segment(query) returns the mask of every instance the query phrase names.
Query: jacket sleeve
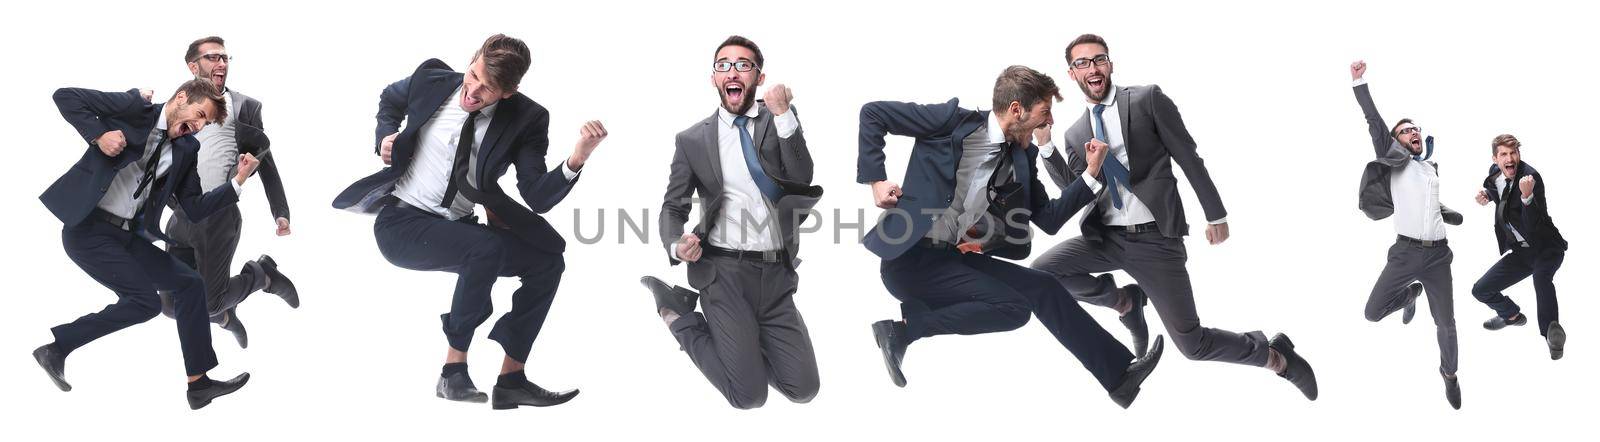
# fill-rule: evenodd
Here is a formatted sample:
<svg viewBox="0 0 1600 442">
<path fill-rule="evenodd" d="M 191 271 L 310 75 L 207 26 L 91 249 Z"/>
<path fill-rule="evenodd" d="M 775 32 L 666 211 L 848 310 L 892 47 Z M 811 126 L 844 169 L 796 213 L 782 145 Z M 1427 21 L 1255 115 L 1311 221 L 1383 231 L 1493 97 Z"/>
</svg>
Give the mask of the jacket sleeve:
<svg viewBox="0 0 1600 442">
<path fill-rule="evenodd" d="M 146 104 L 137 89 L 115 93 L 78 88 L 62 88 L 53 93 L 53 100 L 64 119 L 87 141 L 91 142 L 112 129 L 101 119 L 122 116 L 135 116 Z M 123 134 L 125 138 L 142 140 L 146 134 Z"/>
<path fill-rule="evenodd" d="M 681 134 L 675 142 L 675 151 L 670 168 L 668 184 L 663 199 L 659 222 L 660 239 L 666 250 L 670 264 L 676 265 L 681 262 L 674 256 L 674 246 L 683 234 L 693 202 L 692 198 L 699 183 L 690 166 L 684 146 L 683 136 Z"/>
<path fill-rule="evenodd" d="M 1226 218 L 1227 213 L 1217 188 L 1197 151 L 1197 145 L 1188 131 L 1176 106 L 1170 98 L 1165 95 L 1158 86 L 1152 86 L 1150 92 L 1150 112 L 1154 120 L 1156 131 L 1171 158 L 1183 171 L 1202 206 L 1207 221 L 1214 221 Z"/>
<path fill-rule="evenodd" d="M 803 126 L 796 126 L 795 131 L 787 138 L 779 137 L 781 168 L 776 175 L 786 180 L 800 183 L 809 184 L 813 181 L 814 165 L 804 133 Z M 788 112 L 792 114 L 796 122 L 799 122 L 797 109 L 791 106 Z"/>
<path fill-rule="evenodd" d="M 397 132 L 405 118 L 405 112 L 408 100 L 410 77 L 389 84 L 380 94 L 379 107 L 376 117 L 377 123 L 375 135 L 374 153 L 381 155 L 381 146 L 384 138 Z"/>
<path fill-rule="evenodd" d="M 1365 83 L 1354 87 L 1355 96 L 1367 122 L 1376 158 L 1384 158 L 1397 142 L 1392 136 L 1387 126 L 1377 110 L 1369 90 L 1369 85 Z"/>
<path fill-rule="evenodd" d="M 553 168 L 546 168 L 545 158 L 549 145 L 548 135 L 549 113 L 541 109 L 534 117 L 534 121 L 524 129 L 516 141 L 516 156 L 514 161 L 517 169 L 517 187 L 524 201 L 533 212 L 542 214 L 547 212 L 564 199 L 578 178 L 568 181 L 562 169 L 565 160 L 558 161 Z"/>
<path fill-rule="evenodd" d="M 860 125 L 858 137 L 858 161 L 857 182 L 863 184 L 886 180 L 884 147 L 886 136 L 890 134 L 918 138 L 925 138 L 941 132 L 950 132 L 957 101 L 952 100 L 946 103 L 933 105 L 924 105 L 912 103 L 880 101 L 867 103 L 860 109 Z"/>
</svg>

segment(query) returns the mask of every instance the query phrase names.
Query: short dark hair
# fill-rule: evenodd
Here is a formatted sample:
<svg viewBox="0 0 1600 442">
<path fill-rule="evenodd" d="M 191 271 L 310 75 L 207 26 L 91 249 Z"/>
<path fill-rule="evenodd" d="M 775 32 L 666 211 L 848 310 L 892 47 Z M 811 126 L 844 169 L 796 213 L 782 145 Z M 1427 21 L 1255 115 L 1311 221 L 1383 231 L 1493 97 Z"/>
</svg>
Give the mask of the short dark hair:
<svg viewBox="0 0 1600 442">
<path fill-rule="evenodd" d="M 487 81 L 503 92 L 516 91 L 521 80 L 531 66 L 531 54 L 527 45 L 521 40 L 501 34 L 496 34 L 487 38 L 473 57 L 473 61 L 482 60 Z"/>
<path fill-rule="evenodd" d="M 713 55 L 714 59 L 719 52 L 724 48 L 730 46 L 738 46 L 746 48 L 753 52 L 754 56 L 754 61 L 759 69 L 764 68 L 764 57 L 759 47 L 752 41 L 742 36 L 736 35 L 732 35 L 723 41 L 716 49 Z"/>
<path fill-rule="evenodd" d="M 1098 44 L 1109 51 L 1109 47 L 1103 38 L 1094 34 L 1082 34 L 1074 39 L 1066 46 L 1065 53 L 1066 60 L 1070 63 L 1072 60 L 1071 52 L 1076 46 L 1084 44 Z"/>
<path fill-rule="evenodd" d="M 1062 99 L 1059 88 L 1050 76 L 1025 66 L 1014 65 L 1005 69 L 997 79 L 993 90 L 993 111 L 998 112 L 1004 111 L 1012 101 L 1018 102 L 1026 109 L 1030 108 L 1038 102 L 1052 98 L 1058 101 Z"/>
<path fill-rule="evenodd" d="M 1500 146 L 1506 146 L 1515 151 L 1520 151 L 1521 143 L 1513 134 L 1502 134 L 1495 137 L 1494 138 L 1491 145 L 1492 155 L 1497 155 Z"/>
<path fill-rule="evenodd" d="M 212 123 L 220 123 L 225 120 L 228 110 L 224 96 L 210 79 L 192 79 L 180 85 L 173 95 L 174 100 L 178 93 L 185 93 L 187 104 L 194 104 L 208 100 L 212 102 L 216 110 L 212 118 Z"/>
<path fill-rule="evenodd" d="M 196 40 L 189 44 L 186 51 L 185 58 L 185 62 L 194 62 L 198 60 L 201 54 L 199 52 L 201 46 L 208 43 L 212 43 L 225 46 L 225 42 L 221 37 L 215 36 L 208 36 Z"/>
<path fill-rule="evenodd" d="M 1391 127 L 1391 136 L 1398 139 L 1398 130 L 1400 126 L 1409 123 L 1415 125 L 1412 119 L 1408 118 L 1402 118 Z"/>
</svg>

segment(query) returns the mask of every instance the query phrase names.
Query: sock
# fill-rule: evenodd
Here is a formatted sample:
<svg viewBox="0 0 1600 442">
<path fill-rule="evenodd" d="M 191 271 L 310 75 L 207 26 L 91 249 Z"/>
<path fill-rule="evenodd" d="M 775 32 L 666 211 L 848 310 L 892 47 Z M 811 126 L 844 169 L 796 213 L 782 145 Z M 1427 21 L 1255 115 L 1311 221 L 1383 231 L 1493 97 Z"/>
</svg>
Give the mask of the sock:
<svg viewBox="0 0 1600 442">
<path fill-rule="evenodd" d="M 673 323 L 681 317 L 679 314 L 669 309 L 664 308 L 660 310 L 661 317 L 668 327 L 670 328 Z"/>
<path fill-rule="evenodd" d="M 202 375 L 200 378 L 187 384 L 187 391 L 193 391 L 200 390 L 211 387 L 214 381 L 206 375 Z"/>
<path fill-rule="evenodd" d="M 1119 288 L 1115 290 L 1119 293 L 1119 299 L 1113 307 L 1121 315 L 1125 315 L 1132 311 L 1134 304 L 1131 297 L 1127 292 L 1127 290 Z"/>
<path fill-rule="evenodd" d="M 1287 359 L 1275 350 L 1269 350 L 1268 362 L 1265 368 L 1269 369 L 1275 373 L 1280 374 L 1284 373 L 1287 368 Z"/>
<path fill-rule="evenodd" d="M 441 377 L 447 377 L 455 373 L 466 374 L 467 372 L 467 363 L 462 362 L 460 363 L 447 363 L 443 365 Z"/>
<path fill-rule="evenodd" d="M 496 386 L 501 387 L 516 387 L 529 382 L 526 377 L 524 370 L 519 370 L 499 375 Z"/>
</svg>

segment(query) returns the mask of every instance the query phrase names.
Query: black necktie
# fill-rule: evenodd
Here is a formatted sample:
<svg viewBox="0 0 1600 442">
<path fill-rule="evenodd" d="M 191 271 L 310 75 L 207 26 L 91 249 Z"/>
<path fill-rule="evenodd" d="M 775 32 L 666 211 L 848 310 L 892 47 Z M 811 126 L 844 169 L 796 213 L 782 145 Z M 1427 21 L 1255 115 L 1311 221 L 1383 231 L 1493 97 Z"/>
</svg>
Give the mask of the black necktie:
<svg viewBox="0 0 1600 442">
<path fill-rule="evenodd" d="M 158 130 L 158 137 L 150 157 L 146 162 L 144 166 L 144 172 L 136 188 L 132 194 L 131 198 L 136 199 L 151 182 L 154 179 L 162 152 L 162 148 L 167 139 L 167 131 L 163 130 Z"/>
<path fill-rule="evenodd" d="M 471 189 L 467 179 L 473 145 L 475 141 L 475 121 L 479 114 L 479 110 L 470 113 L 459 136 L 451 176 L 440 206 L 448 211 L 459 189 Z M 471 199 L 471 194 L 477 193 L 469 191 L 468 199 Z"/>
<path fill-rule="evenodd" d="M 1497 210 L 1497 215 L 1500 219 L 1502 226 L 1511 229 L 1511 220 L 1508 215 L 1510 214 L 1509 208 L 1511 199 L 1515 197 L 1514 194 L 1515 183 L 1509 179 L 1505 179 L 1505 189 L 1502 193 Z"/>
</svg>

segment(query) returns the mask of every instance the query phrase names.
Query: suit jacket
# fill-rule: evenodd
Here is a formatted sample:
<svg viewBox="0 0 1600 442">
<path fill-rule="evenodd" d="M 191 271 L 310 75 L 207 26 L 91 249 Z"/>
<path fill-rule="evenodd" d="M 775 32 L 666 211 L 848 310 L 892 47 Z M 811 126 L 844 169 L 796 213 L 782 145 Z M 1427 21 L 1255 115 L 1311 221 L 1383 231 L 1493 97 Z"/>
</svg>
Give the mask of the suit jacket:
<svg viewBox="0 0 1600 442">
<path fill-rule="evenodd" d="M 1204 211 L 1207 220 L 1223 219 L 1228 215 L 1217 189 L 1196 149 L 1196 143 L 1188 132 L 1175 103 L 1162 92 L 1158 85 L 1120 87 L 1115 92 L 1122 137 L 1127 152 L 1132 192 L 1152 213 L 1162 235 L 1168 238 L 1180 238 L 1188 234 L 1188 226 L 1172 168 L 1174 162 L 1182 168 Z M 1093 138 L 1092 115 L 1087 110 L 1064 134 L 1065 145 L 1058 146 L 1058 153 L 1045 160 L 1046 170 L 1057 184 L 1063 187 L 1076 181 L 1087 167 L 1083 145 Z M 1105 207 L 1096 202 L 1081 220 L 1081 229 L 1084 237 L 1095 240 L 1101 237 Z M 1109 154 L 1106 161 L 1115 161 Z"/>
<path fill-rule="evenodd" d="M 49 210 L 67 226 L 76 225 L 88 217 L 104 196 L 115 177 L 123 168 L 138 161 L 144 154 L 149 136 L 158 121 L 164 105 L 145 102 L 137 89 L 116 93 L 74 88 L 64 88 L 56 91 L 53 98 L 61 114 L 89 144 L 79 160 L 39 197 Z M 170 139 L 172 159 L 165 175 L 151 184 L 150 195 L 133 221 L 133 232 L 150 240 L 171 241 L 161 230 L 160 222 L 165 200 L 172 197 L 181 208 L 186 217 L 196 222 L 238 201 L 232 185 L 224 185 L 202 192 L 195 166 L 199 145 L 192 134 Z M 128 144 L 118 156 L 108 157 L 92 142 L 105 133 L 120 129 Z"/>
<path fill-rule="evenodd" d="M 681 263 L 671 256 L 675 243 L 681 238 L 692 204 L 692 198 L 697 192 L 703 203 L 700 220 L 692 232 L 704 242 L 722 211 L 724 186 L 718 129 L 720 125 L 717 113 L 677 133 L 671 170 L 659 220 L 659 236 L 669 255 L 669 261 L 673 266 Z M 783 195 L 773 205 L 772 217 L 786 263 L 792 268 L 799 264 L 796 227 L 808 217 L 810 209 L 818 202 L 823 192 L 822 187 L 811 185 L 813 177 L 813 162 L 801 127 L 788 138 L 779 138 L 773 115 L 762 102 L 758 101 L 758 116 L 751 122 L 758 159 L 765 173 L 779 185 Z M 715 280 L 715 270 L 703 260 L 688 264 L 690 286 L 703 288 Z M 792 106 L 788 112 L 798 112 Z"/>
<path fill-rule="evenodd" d="M 274 218 L 290 218 L 290 213 L 280 173 L 276 164 L 276 156 L 269 154 L 263 157 L 262 153 L 270 147 L 270 141 L 263 129 L 261 110 L 262 106 L 260 102 L 239 92 L 229 90 L 234 103 L 235 135 L 240 154 L 249 153 L 257 157 L 260 162 L 256 172 L 260 174 L 262 184 L 269 203 L 271 214 Z"/>
<path fill-rule="evenodd" d="M 1380 220 L 1391 216 L 1394 210 L 1390 182 L 1392 172 L 1408 167 L 1412 161 L 1412 152 L 1392 136 L 1390 130 L 1378 112 L 1370 94 L 1367 83 L 1354 87 L 1355 95 L 1367 121 L 1376 159 L 1365 166 L 1362 176 L 1358 199 L 1358 208 L 1372 220 Z M 1458 226 L 1463 220 L 1462 215 L 1441 204 L 1441 215 L 1445 223 Z M 1437 169 L 1437 164 L 1430 162 Z"/>
<path fill-rule="evenodd" d="M 1524 162 L 1519 162 L 1516 175 L 1512 180 L 1510 187 L 1514 197 L 1508 200 L 1502 200 L 1498 189 L 1497 180 L 1504 179 L 1499 164 L 1492 165 L 1489 170 L 1489 176 L 1484 179 L 1483 186 L 1492 201 L 1496 202 L 1496 213 L 1514 214 L 1506 219 L 1496 216 L 1494 230 L 1499 248 L 1499 252 L 1503 254 L 1515 245 L 1515 239 L 1500 223 L 1507 222 L 1513 225 L 1531 247 L 1543 249 L 1552 247 L 1561 250 L 1566 250 L 1568 245 L 1555 226 L 1549 214 L 1545 196 L 1544 180 L 1536 169 Z M 1535 183 L 1531 205 L 1524 205 L 1516 182 L 1527 176 L 1534 176 Z"/>
<path fill-rule="evenodd" d="M 548 149 L 549 112 L 520 92 L 499 101 L 484 138 L 479 143 L 475 173 L 479 189 L 489 201 L 474 201 L 494 213 L 509 226 L 512 233 L 536 248 L 555 253 L 564 252 L 565 242 L 556 230 L 541 216 L 566 197 L 578 178 L 569 182 L 561 171 L 559 163 L 553 168 L 547 167 L 544 160 Z M 378 151 L 383 137 L 396 132 L 403 121 L 410 121 L 394 142 L 391 165 L 348 186 L 333 202 L 333 207 L 372 215 L 395 199 L 389 194 L 414 159 L 422 127 L 446 101 L 460 98 L 454 92 L 463 84 L 463 74 L 453 71 L 442 61 L 431 59 L 421 64 L 411 76 L 387 86 L 380 96 L 374 152 Z M 517 188 L 527 206 L 518 203 L 507 195 L 497 181 L 514 164 L 517 168 Z"/>
<path fill-rule="evenodd" d="M 883 101 L 864 104 L 860 113 L 858 168 L 857 181 L 862 184 L 886 180 L 884 147 L 886 134 L 915 137 L 913 150 L 901 188 L 902 194 L 896 208 L 889 210 L 863 239 L 865 247 L 884 260 L 896 259 L 928 234 L 934 222 L 952 203 L 965 138 L 987 123 L 989 112 L 959 108 L 957 99 L 932 105 Z M 1053 235 L 1073 214 L 1093 200 L 1094 195 L 1083 182 L 1074 182 L 1064 188 L 1061 198 L 1051 199 L 1038 177 L 1034 162 L 1039 149 L 1030 143 L 1027 148 L 1009 148 L 1015 181 L 1021 186 L 1010 198 L 991 202 L 991 214 L 998 205 L 1021 209 L 1021 218 L 1011 217 L 1002 211 L 1005 228 L 1002 244 L 984 253 L 1013 260 L 1025 259 L 1031 252 L 1031 232 L 1026 225 L 1030 222 Z"/>
</svg>

